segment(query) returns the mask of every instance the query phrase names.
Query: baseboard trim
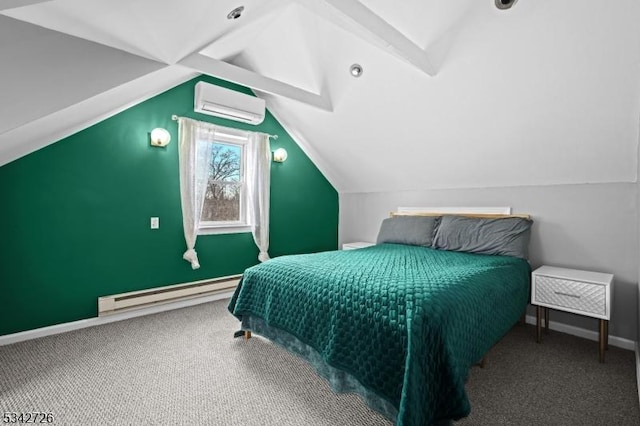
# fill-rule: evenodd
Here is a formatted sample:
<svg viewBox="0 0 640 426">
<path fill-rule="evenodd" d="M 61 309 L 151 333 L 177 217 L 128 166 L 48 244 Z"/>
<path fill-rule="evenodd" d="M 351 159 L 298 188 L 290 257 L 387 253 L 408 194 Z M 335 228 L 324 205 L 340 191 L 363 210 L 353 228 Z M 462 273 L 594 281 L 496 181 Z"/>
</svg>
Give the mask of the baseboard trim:
<svg viewBox="0 0 640 426">
<path fill-rule="evenodd" d="M 557 322 L 550 321 L 550 329 L 556 331 L 595 341 L 599 341 L 599 334 L 598 332 Z M 636 342 L 625 338 L 609 335 L 609 345 L 624 349 L 633 351 L 636 350 Z M 536 317 L 527 314 L 526 319 L 526 323 L 536 325 Z"/>
<path fill-rule="evenodd" d="M 100 317 L 95 317 L 26 331 L 0 336 L 0 346 L 7 345 L 33 339 L 67 332 L 84 328 L 105 324 L 160 312 L 192 306 L 213 301 L 232 297 L 233 291 L 179 301 L 161 304 Z"/>
<path fill-rule="evenodd" d="M 94 326 L 161 312 L 200 304 L 223 299 L 229 298 L 233 295 L 232 291 L 223 293 L 153 306 L 114 314 L 107 316 L 97 317 L 60 324 L 6 335 L 0 336 L 0 346 L 19 342 Z M 550 322 L 550 329 L 598 342 L 599 336 L 597 332 L 557 322 Z M 609 345 L 636 352 L 636 357 L 639 398 L 640 403 L 640 348 L 637 342 L 616 336 L 609 336 Z M 526 323 L 535 325 L 537 320 L 534 316 L 526 315 Z"/>
</svg>

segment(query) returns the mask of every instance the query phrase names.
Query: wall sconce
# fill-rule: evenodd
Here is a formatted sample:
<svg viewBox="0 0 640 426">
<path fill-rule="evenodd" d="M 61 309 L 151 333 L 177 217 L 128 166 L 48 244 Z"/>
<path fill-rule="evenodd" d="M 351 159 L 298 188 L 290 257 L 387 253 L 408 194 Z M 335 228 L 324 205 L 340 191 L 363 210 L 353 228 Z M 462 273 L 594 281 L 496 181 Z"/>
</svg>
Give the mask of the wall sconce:
<svg viewBox="0 0 640 426">
<path fill-rule="evenodd" d="M 286 160 L 288 155 L 286 150 L 283 148 L 279 148 L 274 151 L 273 156 L 273 161 L 277 162 L 282 163 Z"/>
<path fill-rule="evenodd" d="M 160 128 L 156 128 L 151 131 L 150 136 L 150 142 L 152 146 L 163 147 L 167 146 L 170 143 L 171 137 L 170 133 L 166 129 Z"/>
</svg>

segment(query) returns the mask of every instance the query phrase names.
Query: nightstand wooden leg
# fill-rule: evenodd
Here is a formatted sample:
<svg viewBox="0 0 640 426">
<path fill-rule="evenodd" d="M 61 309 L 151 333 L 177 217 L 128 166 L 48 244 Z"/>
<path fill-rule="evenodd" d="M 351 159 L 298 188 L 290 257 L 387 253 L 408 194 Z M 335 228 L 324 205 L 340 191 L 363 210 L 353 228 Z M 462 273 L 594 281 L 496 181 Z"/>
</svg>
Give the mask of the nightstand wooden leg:
<svg viewBox="0 0 640 426">
<path fill-rule="evenodd" d="M 608 341 L 609 343 L 609 334 L 608 329 L 609 321 L 605 321 L 605 349 L 608 350 L 609 348 Z"/>
<path fill-rule="evenodd" d="M 541 309 L 543 309 L 539 306 L 536 306 L 536 335 L 537 343 L 541 343 Z"/>
<path fill-rule="evenodd" d="M 606 324 L 607 320 L 600 319 L 599 330 L 599 360 L 600 364 L 605 362 L 606 339 L 605 335 L 607 326 Z"/>
<path fill-rule="evenodd" d="M 545 315 L 545 334 L 548 334 L 549 332 L 549 308 L 545 307 L 544 309 Z"/>
</svg>

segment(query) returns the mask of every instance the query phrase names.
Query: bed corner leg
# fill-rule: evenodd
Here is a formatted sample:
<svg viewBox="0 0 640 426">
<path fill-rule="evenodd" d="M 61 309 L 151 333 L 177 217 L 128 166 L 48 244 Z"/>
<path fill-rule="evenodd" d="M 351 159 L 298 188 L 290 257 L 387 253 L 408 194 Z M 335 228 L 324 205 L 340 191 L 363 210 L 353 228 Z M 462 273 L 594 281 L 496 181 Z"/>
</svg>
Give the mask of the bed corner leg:
<svg viewBox="0 0 640 426">
<path fill-rule="evenodd" d="M 251 331 L 244 331 L 244 339 L 247 340 L 251 338 Z"/>
<path fill-rule="evenodd" d="M 486 366 L 486 356 L 482 358 L 479 363 L 480 368 L 484 369 Z"/>
</svg>

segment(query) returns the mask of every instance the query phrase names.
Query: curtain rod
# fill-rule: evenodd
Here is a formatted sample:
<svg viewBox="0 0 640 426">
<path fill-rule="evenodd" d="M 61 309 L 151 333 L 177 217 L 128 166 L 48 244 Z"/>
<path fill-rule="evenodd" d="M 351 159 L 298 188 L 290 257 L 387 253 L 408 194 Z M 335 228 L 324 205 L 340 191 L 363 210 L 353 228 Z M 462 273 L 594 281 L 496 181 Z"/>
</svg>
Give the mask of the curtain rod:
<svg viewBox="0 0 640 426">
<path fill-rule="evenodd" d="M 278 135 L 274 135 L 266 133 L 258 132 L 253 132 L 256 133 L 261 133 L 267 135 L 267 136 L 276 140 L 278 139 Z M 180 118 L 189 118 L 187 117 L 181 117 L 176 115 L 172 115 L 172 117 L 171 117 L 173 121 L 177 121 Z M 219 127 L 223 127 L 225 126 L 220 126 L 210 123 L 207 122 L 207 124 L 210 124 Z M 233 130 L 239 130 L 237 129 L 233 128 L 235 129 Z"/>
</svg>

